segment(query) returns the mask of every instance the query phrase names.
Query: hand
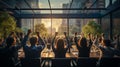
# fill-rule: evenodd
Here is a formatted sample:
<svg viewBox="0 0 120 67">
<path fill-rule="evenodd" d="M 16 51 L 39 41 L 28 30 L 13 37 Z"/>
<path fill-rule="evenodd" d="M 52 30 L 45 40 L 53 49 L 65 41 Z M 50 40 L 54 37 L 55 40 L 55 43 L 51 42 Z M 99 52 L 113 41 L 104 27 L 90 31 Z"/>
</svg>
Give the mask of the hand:
<svg viewBox="0 0 120 67">
<path fill-rule="evenodd" d="M 30 30 L 32 29 L 29 29 L 27 34 L 29 35 L 32 31 Z"/>
<path fill-rule="evenodd" d="M 77 32 L 75 32 L 75 37 L 77 34 Z"/>
<path fill-rule="evenodd" d="M 15 33 L 16 32 L 11 32 L 10 35 L 14 35 Z"/>
<path fill-rule="evenodd" d="M 64 32 L 65 37 L 66 36 L 66 32 Z"/>
<path fill-rule="evenodd" d="M 100 35 L 104 36 L 106 34 L 103 33 Z"/>
<path fill-rule="evenodd" d="M 58 35 L 58 32 L 55 32 L 55 36 Z"/>
<path fill-rule="evenodd" d="M 40 33 L 38 32 L 36 32 L 36 33 L 38 37 Z"/>
<path fill-rule="evenodd" d="M 9 35 L 9 36 L 13 37 L 17 37 L 16 36 L 15 32 L 11 32 Z"/>
</svg>

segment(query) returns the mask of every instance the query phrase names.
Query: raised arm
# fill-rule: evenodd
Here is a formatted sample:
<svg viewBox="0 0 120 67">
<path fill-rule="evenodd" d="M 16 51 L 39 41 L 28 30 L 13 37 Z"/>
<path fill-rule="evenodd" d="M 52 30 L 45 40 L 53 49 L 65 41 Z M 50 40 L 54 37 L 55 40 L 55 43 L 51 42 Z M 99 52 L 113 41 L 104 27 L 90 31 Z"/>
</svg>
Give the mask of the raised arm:
<svg viewBox="0 0 120 67">
<path fill-rule="evenodd" d="M 78 49 L 79 45 L 78 47 L 78 42 L 77 33 L 75 33 L 74 41 Z"/>
<path fill-rule="evenodd" d="M 31 30 L 28 30 L 27 35 L 25 35 L 25 36 L 21 43 L 24 47 L 25 46 L 29 36 L 31 32 Z"/>
<path fill-rule="evenodd" d="M 16 46 L 15 46 L 18 51 L 22 46 L 23 46 L 20 41 L 18 37 L 16 37 Z"/>
<path fill-rule="evenodd" d="M 21 42 L 20 42 L 18 37 L 17 36 L 15 32 L 11 32 L 8 37 L 9 38 L 11 38 L 15 40 L 16 41 L 15 46 L 14 46 L 16 50 L 18 50 L 22 47 Z"/>
<path fill-rule="evenodd" d="M 14 33 L 13 31 L 7 36 L 10 37 L 16 37 L 15 31 Z"/>
<path fill-rule="evenodd" d="M 67 46 L 66 51 L 69 47 L 70 49 L 71 44 L 66 34 L 66 32 L 64 32 L 65 37 L 67 41 Z"/>
<path fill-rule="evenodd" d="M 52 41 L 52 46 L 53 52 L 55 50 L 54 46 L 54 42 L 56 37 L 58 34 L 58 32 L 56 32 L 54 37 Z"/>
<path fill-rule="evenodd" d="M 45 47 L 45 43 L 43 39 L 41 38 L 39 34 L 41 33 L 37 32 L 36 31 L 38 38 L 38 46 L 39 44 L 42 48 L 43 50 Z"/>
</svg>

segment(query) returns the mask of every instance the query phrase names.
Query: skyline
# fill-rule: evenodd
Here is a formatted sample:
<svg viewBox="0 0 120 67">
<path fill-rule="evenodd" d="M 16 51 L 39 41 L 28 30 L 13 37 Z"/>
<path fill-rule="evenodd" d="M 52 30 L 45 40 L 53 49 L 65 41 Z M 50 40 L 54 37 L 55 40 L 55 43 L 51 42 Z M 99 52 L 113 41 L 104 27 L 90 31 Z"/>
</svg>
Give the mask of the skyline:
<svg viewBox="0 0 120 67">
<path fill-rule="evenodd" d="M 50 0 L 51 6 L 51 8 L 62 8 L 62 4 L 65 3 L 69 3 L 71 1 L 69 0 Z M 39 8 L 49 8 L 48 0 L 39 0 Z"/>
<path fill-rule="evenodd" d="M 51 9 L 52 8 L 67 8 L 68 6 L 68 9 L 70 5 L 68 4 L 71 4 L 71 0 L 58 0 L 60 1 L 54 0 L 50 0 Z M 57 31 L 62 22 L 66 22 L 68 22 L 64 20 L 62 21 L 61 20 L 63 19 L 60 18 L 58 19 L 54 18 L 52 18 L 52 28 L 56 28 Z M 48 0 L 39 0 L 38 5 L 39 5 L 38 8 L 50 8 L 49 5 Z M 45 27 L 50 28 L 51 26 L 51 18 L 47 19 L 49 18 L 45 19 L 41 19 L 41 23 L 44 23 L 45 25 Z M 77 2 L 79 1 L 78 0 L 74 0 L 72 7 L 73 6 L 77 8 L 79 7 L 81 8 L 83 7 L 78 6 L 82 4 Z M 53 15 L 55 13 L 66 13 L 66 10 L 52 10 Z M 47 14 L 51 14 L 50 11 L 51 10 L 40 10 L 41 15 L 42 14 L 46 13 Z M 71 20 L 70 21 L 70 22 L 74 22 L 75 24 L 75 21 L 77 25 L 78 20 L 73 20 L 75 19 Z M 74 11 L 71 10 L 72 13 L 76 12 L 74 13 L 78 12 L 76 11 L 72 10 Z M 86 23 L 88 21 L 86 20 L 84 21 L 82 21 Z M 85 24 L 81 23 L 81 27 Z M 79 22 L 83 22 L 81 21 L 79 20 Z M 63 5 L 64 3 L 64 7 Z M 85 4 L 84 6 L 86 6 Z M 81 2 L 82 2 L 82 1 L 81 0 Z M 62 19 L 60 20 L 59 19 L 60 19 Z"/>
<path fill-rule="evenodd" d="M 66 3 L 70 3 L 70 0 L 50 0 L 51 6 L 51 8 L 62 8 L 62 5 Z M 53 18 L 52 17 L 52 28 L 56 28 L 56 31 L 58 31 L 58 29 L 60 26 L 62 22 L 62 19 L 58 18 L 59 19 Z M 39 0 L 39 8 L 49 8 L 49 5 L 48 0 Z M 47 28 L 51 27 L 51 19 L 42 19 L 41 22 L 44 23 L 46 28 Z M 61 10 L 57 11 L 52 11 L 52 13 L 62 13 L 63 11 L 64 10 Z M 42 13 L 50 13 L 50 10 L 44 10 L 42 11 L 40 12 Z"/>
<path fill-rule="evenodd" d="M 53 18 L 52 21 L 52 28 L 56 28 L 56 33 L 58 30 L 58 29 L 60 26 L 62 22 L 62 19 Z M 41 23 L 45 24 L 46 29 L 47 28 L 50 28 L 51 26 L 51 19 L 43 19 L 42 18 Z"/>
<path fill-rule="evenodd" d="M 66 3 L 69 3 L 71 1 L 69 0 L 50 0 L 51 6 L 51 8 L 62 8 L 62 5 Z M 49 5 L 48 0 L 39 0 L 38 6 L 40 7 L 38 8 L 50 8 Z M 57 11 L 59 10 L 55 11 L 57 10 L 52 10 L 52 13 L 62 13 L 64 11 L 62 10 Z M 50 13 L 50 10 L 42 10 L 39 12 L 44 13 Z"/>
</svg>

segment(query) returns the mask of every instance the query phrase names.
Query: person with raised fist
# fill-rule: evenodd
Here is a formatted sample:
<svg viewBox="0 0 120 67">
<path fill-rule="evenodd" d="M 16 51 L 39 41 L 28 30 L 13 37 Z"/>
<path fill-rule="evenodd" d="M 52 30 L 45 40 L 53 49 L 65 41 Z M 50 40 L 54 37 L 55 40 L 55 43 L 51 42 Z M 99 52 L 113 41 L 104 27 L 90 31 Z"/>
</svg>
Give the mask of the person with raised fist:
<svg viewBox="0 0 120 67">
<path fill-rule="evenodd" d="M 23 49 L 25 53 L 25 58 L 30 58 L 31 59 L 31 58 L 38 58 L 41 57 L 41 53 L 45 46 L 45 44 L 42 38 L 40 37 L 40 33 L 39 32 L 36 32 L 37 35 L 37 37 L 31 37 L 29 40 L 31 45 L 30 47 L 27 45 L 27 43 L 26 43 L 29 37 L 29 36 L 32 31 L 31 30 L 28 30 L 28 32 L 27 35 L 24 37 L 22 44 L 25 46 L 23 46 Z M 38 38 L 37 37 L 38 37 Z"/>
<path fill-rule="evenodd" d="M 67 41 L 67 45 L 66 43 L 67 47 L 65 47 L 65 43 L 64 39 L 60 38 L 57 39 L 55 43 L 54 42 L 56 38 L 56 37 L 58 34 L 56 31 L 55 36 L 52 42 L 52 48 L 55 55 L 55 58 L 65 58 L 66 53 L 68 49 L 70 46 L 69 41 L 66 35 L 66 32 L 64 32 L 65 37 Z"/>
</svg>

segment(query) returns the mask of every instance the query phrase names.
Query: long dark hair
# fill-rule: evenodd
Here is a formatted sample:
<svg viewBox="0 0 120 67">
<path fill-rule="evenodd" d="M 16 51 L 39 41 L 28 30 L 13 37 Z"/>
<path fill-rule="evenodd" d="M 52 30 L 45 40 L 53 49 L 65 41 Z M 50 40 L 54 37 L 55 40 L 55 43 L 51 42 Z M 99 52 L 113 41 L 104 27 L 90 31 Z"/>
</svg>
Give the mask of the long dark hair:
<svg viewBox="0 0 120 67">
<path fill-rule="evenodd" d="M 64 48 L 64 40 L 62 39 L 58 39 L 56 43 L 56 49 L 59 50 L 63 50 Z"/>
<path fill-rule="evenodd" d="M 83 36 L 80 40 L 79 45 L 81 47 L 87 47 L 88 46 L 87 41 L 88 40 L 84 37 Z"/>
</svg>

